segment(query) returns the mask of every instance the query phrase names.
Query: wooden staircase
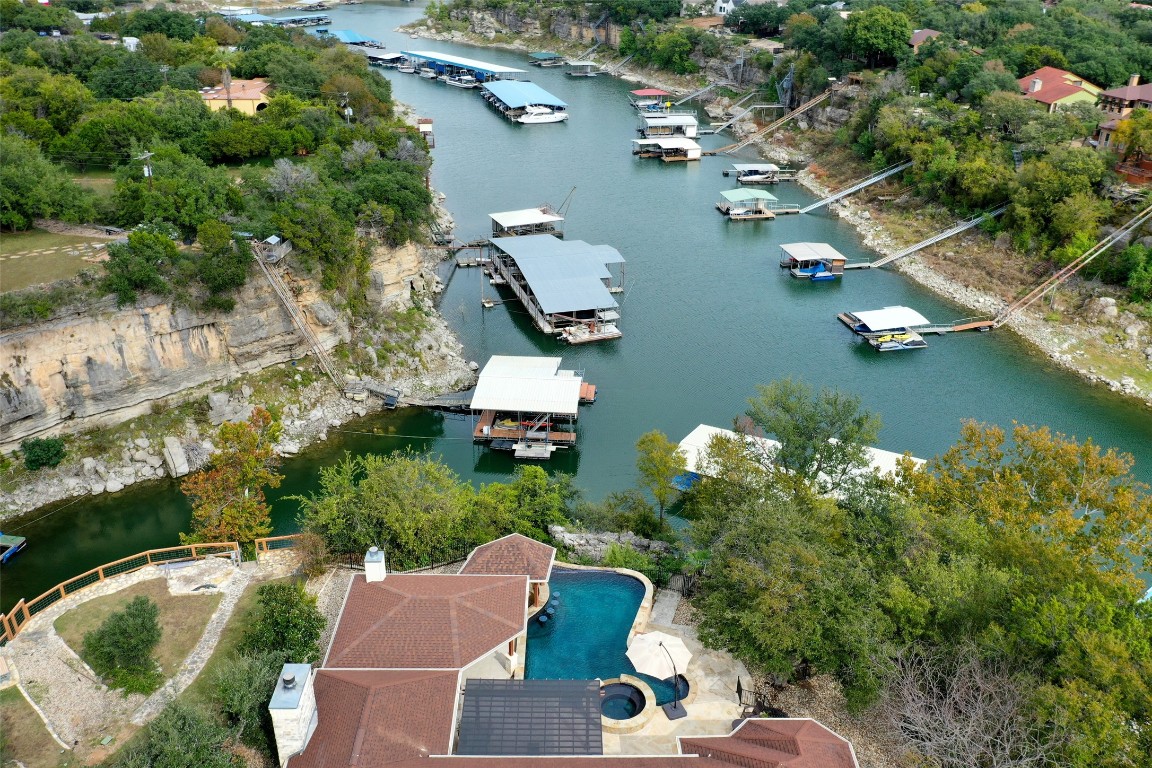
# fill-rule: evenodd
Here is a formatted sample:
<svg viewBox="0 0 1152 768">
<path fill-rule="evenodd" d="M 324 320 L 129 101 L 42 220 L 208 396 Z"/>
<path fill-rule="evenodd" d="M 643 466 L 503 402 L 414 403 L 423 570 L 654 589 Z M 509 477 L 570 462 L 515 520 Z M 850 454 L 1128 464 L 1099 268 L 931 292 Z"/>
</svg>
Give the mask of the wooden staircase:
<svg viewBox="0 0 1152 768">
<path fill-rule="evenodd" d="M 325 374 L 330 378 L 339 391 L 343 391 L 347 382 L 328 353 L 323 347 L 318 338 L 312 330 L 290 291 L 277 271 L 267 264 L 263 259 L 257 258 L 258 263 L 265 277 L 273 289 L 296 328 L 315 356 Z"/>
<path fill-rule="evenodd" d="M 829 99 L 834 89 L 829 89 L 766 126 L 736 143 L 714 150 L 703 152 L 707 155 L 725 154 L 737 151 L 747 146 L 762 137 L 774 131 L 793 118 L 807 111 Z"/>
</svg>

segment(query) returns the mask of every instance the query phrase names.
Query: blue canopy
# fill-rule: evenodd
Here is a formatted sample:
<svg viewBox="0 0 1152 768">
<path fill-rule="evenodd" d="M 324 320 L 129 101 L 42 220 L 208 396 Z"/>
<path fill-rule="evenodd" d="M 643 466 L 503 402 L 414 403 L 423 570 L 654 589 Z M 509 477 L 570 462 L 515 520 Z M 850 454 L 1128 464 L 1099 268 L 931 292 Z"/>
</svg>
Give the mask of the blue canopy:
<svg viewBox="0 0 1152 768">
<path fill-rule="evenodd" d="M 369 44 L 380 45 L 379 41 L 362 35 L 357 32 L 350 30 L 330 30 L 327 34 L 343 43 L 352 45 Z"/>
<path fill-rule="evenodd" d="M 535 84 L 527 81 L 497 81 L 483 84 L 483 88 L 490 92 L 508 107 L 514 109 L 534 105 L 563 108 L 567 107 L 566 103 L 556 97 Z"/>
</svg>

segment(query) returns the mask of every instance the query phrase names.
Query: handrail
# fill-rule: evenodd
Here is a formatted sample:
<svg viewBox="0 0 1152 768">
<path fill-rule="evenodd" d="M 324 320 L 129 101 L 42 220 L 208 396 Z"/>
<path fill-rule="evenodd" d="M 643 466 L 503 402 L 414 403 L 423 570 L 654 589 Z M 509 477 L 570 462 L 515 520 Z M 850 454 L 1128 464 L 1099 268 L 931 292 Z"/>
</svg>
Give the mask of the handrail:
<svg viewBox="0 0 1152 768">
<path fill-rule="evenodd" d="M 711 155 L 734 152 L 747 146 L 768 133 L 783 125 L 791 119 L 828 99 L 834 90 L 830 88 L 774 121 L 768 125 L 735 143 L 706 153 Z"/>
<path fill-rule="evenodd" d="M 61 600 L 86 588 L 114 576 L 133 572 L 152 565 L 202 559 L 223 554 L 227 554 L 237 562 L 241 559 L 241 551 L 238 542 L 217 542 L 192 544 L 144 551 L 94 568 L 59 584 L 31 600 L 20 599 L 7 614 L 0 614 L 0 644 L 5 644 L 15 638 L 31 618 Z"/>
<path fill-rule="evenodd" d="M 278 536 L 257 538 L 254 541 L 256 556 L 259 561 L 261 554 L 268 554 L 273 551 L 294 547 L 302 538 L 304 534 L 291 534 Z"/>
<path fill-rule="evenodd" d="M 292 322 L 316 355 L 322 369 L 336 386 L 338 390 L 343 390 L 346 384 L 345 378 L 321 344 L 309 325 L 281 277 L 262 259 L 256 259 L 266 278 L 276 294 Z"/>
</svg>

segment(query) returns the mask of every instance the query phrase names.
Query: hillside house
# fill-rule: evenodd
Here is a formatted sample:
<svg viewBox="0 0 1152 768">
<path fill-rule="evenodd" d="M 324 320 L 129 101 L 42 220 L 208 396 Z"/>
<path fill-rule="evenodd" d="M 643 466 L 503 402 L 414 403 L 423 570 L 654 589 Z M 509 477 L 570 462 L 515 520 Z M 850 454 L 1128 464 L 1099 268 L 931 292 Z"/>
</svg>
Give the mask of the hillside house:
<svg viewBox="0 0 1152 768">
<path fill-rule="evenodd" d="M 1103 90 L 1073 73 L 1053 67 L 1045 66 L 1018 80 L 1021 92 L 1025 97 L 1043 104 L 1048 112 L 1052 113 L 1062 107 L 1077 103 L 1094 104 Z"/>
</svg>

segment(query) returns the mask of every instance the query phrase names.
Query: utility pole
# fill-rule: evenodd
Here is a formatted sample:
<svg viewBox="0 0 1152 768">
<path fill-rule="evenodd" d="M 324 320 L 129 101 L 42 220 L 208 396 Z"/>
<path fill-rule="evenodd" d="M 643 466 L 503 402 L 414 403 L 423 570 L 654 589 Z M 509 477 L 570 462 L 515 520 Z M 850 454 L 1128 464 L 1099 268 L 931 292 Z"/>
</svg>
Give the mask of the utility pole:
<svg viewBox="0 0 1152 768">
<path fill-rule="evenodd" d="M 153 187 L 152 176 L 153 176 L 152 167 L 148 161 L 155 154 L 150 152 L 145 152 L 140 156 L 133 159 L 143 161 L 143 173 L 145 178 L 147 178 L 149 186 L 149 190 L 152 191 Z"/>
<path fill-rule="evenodd" d="M 168 86 L 167 74 L 170 69 L 170 65 L 160 65 L 159 69 L 162 74 L 164 78 L 165 86 Z"/>
<path fill-rule="evenodd" d="M 233 107 L 231 93 L 231 75 L 229 67 L 225 66 L 222 71 L 222 83 L 226 91 L 227 107 L 230 111 Z"/>
<path fill-rule="evenodd" d="M 346 124 L 350 124 L 350 119 L 353 109 L 348 105 L 350 94 L 349 92 L 341 92 L 341 101 L 340 106 L 343 107 L 343 112 Z"/>
</svg>

